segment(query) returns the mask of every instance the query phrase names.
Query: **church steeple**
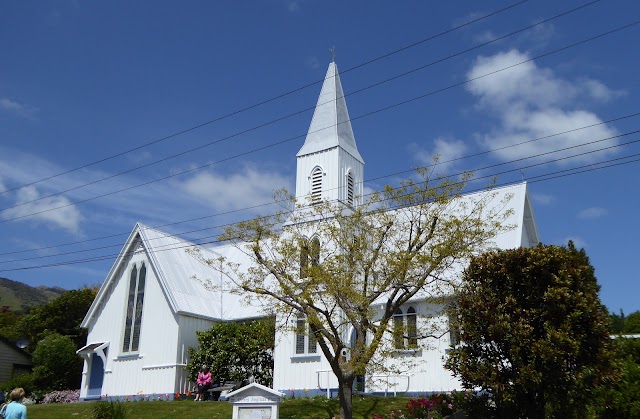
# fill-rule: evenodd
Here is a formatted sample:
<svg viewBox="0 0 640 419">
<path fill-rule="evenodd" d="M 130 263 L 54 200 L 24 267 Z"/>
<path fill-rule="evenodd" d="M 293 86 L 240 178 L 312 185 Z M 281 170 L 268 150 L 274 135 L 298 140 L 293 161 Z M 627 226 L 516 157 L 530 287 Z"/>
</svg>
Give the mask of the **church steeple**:
<svg viewBox="0 0 640 419">
<path fill-rule="evenodd" d="M 332 61 L 329 65 L 308 132 L 303 146 L 297 154 L 297 157 L 327 149 L 331 147 L 340 146 L 361 162 L 363 161 L 357 149 L 353 132 L 336 64 Z"/>
<path fill-rule="evenodd" d="M 357 148 L 336 63 L 332 62 L 329 66 L 304 144 L 297 154 L 297 167 L 296 196 L 301 204 L 316 203 L 323 199 L 342 202 L 350 206 L 356 206 L 360 201 L 362 194 L 363 171 L 364 162 Z"/>
</svg>

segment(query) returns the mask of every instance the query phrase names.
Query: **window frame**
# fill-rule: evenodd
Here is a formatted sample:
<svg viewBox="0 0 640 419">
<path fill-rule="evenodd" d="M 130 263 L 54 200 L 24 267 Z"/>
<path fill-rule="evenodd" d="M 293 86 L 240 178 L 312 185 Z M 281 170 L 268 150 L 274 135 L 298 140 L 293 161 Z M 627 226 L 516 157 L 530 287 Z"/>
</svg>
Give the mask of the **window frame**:
<svg viewBox="0 0 640 419">
<path fill-rule="evenodd" d="M 126 297 L 123 334 L 122 338 L 121 353 L 127 355 L 138 354 L 140 349 L 140 340 L 142 328 L 142 321 L 144 310 L 144 297 L 146 286 L 146 274 L 147 270 L 146 263 L 144 261 L 140 262 L 132 263 L 129 273 L 128 291 Z"/>
</svg>

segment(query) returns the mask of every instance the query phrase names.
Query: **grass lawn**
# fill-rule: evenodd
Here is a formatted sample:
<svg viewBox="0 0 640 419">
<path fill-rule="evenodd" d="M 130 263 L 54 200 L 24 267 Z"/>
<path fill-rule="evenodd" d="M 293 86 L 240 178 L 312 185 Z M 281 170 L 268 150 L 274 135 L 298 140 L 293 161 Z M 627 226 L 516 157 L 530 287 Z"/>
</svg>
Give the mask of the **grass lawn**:
<svg viewBox="0 0 640 419">
<path fill-rule="evenodd" d="M 232 412 L 232 405 L 227 402 L 206 402 L 198 403 L 191 401 L 178 401 L 174 402 L 154 401 L 152 402 L 133 402 L 125 403 L 128 410 L 130 419 L 165 419 L 185 418 L 192 419 L 231 418 Z M 339 414 L 339 404 L 337 399 L 314 398 L 315 399 L 287 399 L 281 404 L 280 419 L 300 418 L 321 419 L 329 418 Z M 94 402 L 83 402 L 84 403 L 36 405 L 28 405 L 28 419 L 90 419 Z M 408 399 L 404 398 L 380 398 L 374 397 L 360 398 L 354 397 L 354 418 L 364 418 L 371 419 L 373 413 L 383 414 L 395 410 L 403 409 Z"/>
</svg>

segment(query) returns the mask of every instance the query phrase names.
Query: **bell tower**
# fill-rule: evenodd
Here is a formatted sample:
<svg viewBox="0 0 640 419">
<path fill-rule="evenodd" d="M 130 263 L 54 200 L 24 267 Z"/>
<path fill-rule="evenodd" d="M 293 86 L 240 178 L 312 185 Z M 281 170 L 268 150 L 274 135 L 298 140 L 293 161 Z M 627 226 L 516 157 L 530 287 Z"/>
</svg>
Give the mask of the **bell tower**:
<svg viewBox="0 0 640 419">
<path fill-rule="evenodd" d="M 296 198 L 299 205 L 305 206 L 312 205 L 326 200 L 336 203 L 342 203 L 350 207 L 356 207 L 362 202 L 363 190 L 364 161 L 358 152 L 336 64 L 331 62 L 327 72 L 304 144 L 297 154 Z"/>
</svg>

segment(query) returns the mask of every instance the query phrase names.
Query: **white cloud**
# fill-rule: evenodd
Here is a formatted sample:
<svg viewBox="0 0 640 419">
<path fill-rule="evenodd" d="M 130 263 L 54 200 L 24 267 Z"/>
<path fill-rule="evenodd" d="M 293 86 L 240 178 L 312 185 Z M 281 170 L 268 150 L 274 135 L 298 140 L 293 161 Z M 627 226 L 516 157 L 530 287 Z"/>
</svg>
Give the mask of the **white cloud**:
<svg viewBox="0 0 640 419">
<path fill-rule="evenodd" d="M 551 195 L 539 193 L 533 193 L 531 196 L 532 200 L 541 205 L 547 205 L 551 204 L 554 199 L 555 198 Z"/>
<path fill-rule="evenodd" d="M 587 208 L 583 210 L 578 213 L 577 217 L 581 219 L 595 219 L 600 218 L 608 214 L 608 210 L 604 208 L 598 207 L 590 207 L 592 208 Z"/>
<path fill-rule="evenodd" d="M 27 186 L 18 190 L 16 198 L 16 206 L 8 209 L 2 212 L 2 218 L 6 220 L 16 218 L 20 221 L 34 220 L 45 223 L 49 227 L 62 229 L 77 235 L 81 234 L 80 227 L 80 223 L 82 219 L 80 212 L 75 205 L 69 205 L 70 201 L 66 197 L 58 196 L 46 198 L 33 202 L 28 202 L 37 199 L 41 196 L 35 186 Z M 19 218 L 27 215 L 31 215 L 29 217 Z M 64 206 L 65 208 L 53 209 Z"/>
<path fill-rule="evenodd" d="M 36 109 L 19 103 L 15 101 L 8 98 L 0 98 L 0 111 L 3 111 L 15 114 L 20 116 L 27 117 L 32 116 Z"/>
<path fill-rule="evenodd" d="M 205 202 L 212 207 L 219 211 L 224 211 L 247 208 L 257 205 L 272 203 L 273 199 L 273 191 L 289 185 L 289 179 L 278 173 L 266 171 L 261 171 L 252 167 L 248 167 L 240 173 L 225 175 L 218 174 L 212 171 L 199 173 L 182 184 L 186 192 L 193 198 L 201 202 Z"/>
<path fill-rule="evenodd" d="M 290 13 L 291 12 L 297 12 L 300 10 L 301 6 L 301 0 L 289 0 L 287 3 L 287 7 Z"/>
<path fill-rule="evenodd" d="M 593 99 L 604 102 L 609 101 L 618 97 L 622 96 L 627 93 L 623 91 L 610 89 L 602 83 L 596 80 L 590 79 L 585 79 L 581 82 L 584 88 Z"/>
<path fill-rule="evenodd" d="M 455 160 L 465 156 L 468 149 L 467 145 L 462 140 L 454 139 L 447 139 L 442 137 L 438 137 L 433 142 L 433 148 L 429 150 L 422 148 L 416 144 L 409 145 L 410 150 L 414 157 L 421 165 L 430 166 L 433 164 L 433 160 L 435 156 L 439 156 L 439 162 L 436 168 L 440 170 L 447 170 L 451 168 L 455 165 Z"/>
<path fill-rule="evenodd" d="M 594 112 L 578 108 L 586 99 L 605 101 L 617 95 L 598 81 L 588 79 L 577 82 L 570 82 L 555 75 L 551 70 L 539 67 L 531 61 L 485 77 L 478 77 L 527 60 L 530 56 L 517 50 L 511 50 L 488 57 L 479 57 L 468 74 L 468 90 L 478 98 L 478 107 L 498 121 L 489 132 L 477 135 L 481 144 L 488 149 L 497 150 L 492 154 L 501 159 L 507 161 L 534 156 L 563 148 L 581 146 L 563 152 L 555 153 L 537 158 L 545 161 L 591 151 L 618 144 L 618 139 L 611 139 L 588 145 L 583 144 L 617 135 L 616 130 L 604 124 L 560 135 L 553 134 L 603 122 Z M 615 148 L 556 162 L 561 165 L 593 162 L 615 153 Z"/>
<path fill-rule="evenodd" d="M 563 239 L 559 245 L 567 245 L 569 241 L 572 241 L 577 249 L 587 248 L 587 242 L 581 238 L 577 236 L 568 236 Z"/>
</svg>

